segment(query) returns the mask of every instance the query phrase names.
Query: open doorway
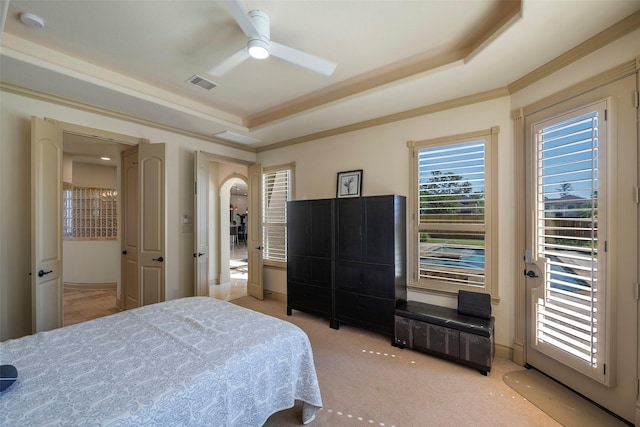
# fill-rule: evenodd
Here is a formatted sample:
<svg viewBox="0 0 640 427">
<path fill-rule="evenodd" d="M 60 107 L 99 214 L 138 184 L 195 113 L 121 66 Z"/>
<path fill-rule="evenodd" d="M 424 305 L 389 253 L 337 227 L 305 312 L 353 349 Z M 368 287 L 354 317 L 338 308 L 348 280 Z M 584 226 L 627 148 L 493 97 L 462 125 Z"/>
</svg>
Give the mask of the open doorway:
<svg viewBox="0 0 640 427">
<path fill-rule="evenodd" d="M 76 134 L 63 132 L 63 246 L 63 322 L 65 326 L 108 315 L 119 311 L 117 300 L 120 278 L 120 237 L 118 232 L 120 223 L 118 203 L 120 191 L 120 151 L 129 147 L 128 145 Z"/>
<path fill-rule="evenodd" d="M 229 261 L 222 267 L 228 271 L 228 280 L 223 280 L 219 286 L 212 287 L 210 295 L 215 298 L 229 300 L 235 299 L 247 295 L 248 267 L 247 239 L 248 233 L 248 186 L 244 178 L 234 174 L 223 182 L 220 190 L 221 202 L 220 230 L 224 232 L 228 230 L 228 244 L 226 243 L 227 239 L 221 239 L 221 253 L 227 253 L 229 257 L 221 257 Z"/>
</svg>

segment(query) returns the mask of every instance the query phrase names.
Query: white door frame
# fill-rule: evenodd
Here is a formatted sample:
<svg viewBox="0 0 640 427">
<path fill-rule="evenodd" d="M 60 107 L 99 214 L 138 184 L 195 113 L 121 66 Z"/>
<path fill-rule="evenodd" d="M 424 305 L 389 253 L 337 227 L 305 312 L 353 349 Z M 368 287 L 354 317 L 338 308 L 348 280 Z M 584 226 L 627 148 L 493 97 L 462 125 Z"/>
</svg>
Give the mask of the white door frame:
<svg viewBox="0 0 640 427">
<path fill-rule="evenodd" d="M 638 217 L 625 223 L 630 225 L 629 230 L 618 232 L 618 239 L 611 239 L 610 245 L 622 245 L 620 237 L 625 234 L 636 241 L 635 250 L 617 250 L 616 268 L 626 276 L 624 280 L 610 280 L 610 285 L 614 287 L 614 317 L 618 319 L 612 324 L 618 346 L 614 350 L 618 372 L 618 382 L 608 389 L 601 385 L 568 369 L 561 370 L 557 379 L 580 392 L 610 410 L 637 424 L 640 423 L 640 403 L 637 399 L 636 388 L 639 367 L 635 358 L 640 351 L 638 333 L 639 325 L 633 321 L 621 321 L 623 317 L 637 319 L 638 303 L 633 297 L 634 290 L 629 287 L 638 280 L 637 259 L 632 260 L 637 252 Z M 513 360 L 522 365 L 527 364 L 527 317 L 526 302 L 527 282 L 532 280 L 522 274 L 526 271 L 525 252 L 528 231 L 525 227 L 526 185 L 525 167 L 527 159 L 527 147 L 525 143 L 529 131 L 526 118 L 537 112 L 557 104 L 562 99 L 576 101 L 576 106 L 611 96 L 609 87 L 633 75 L 632 79 L 636 80 L 637 67 L 632 73 L 625 71 L 623 65 L 593 78 L 591 82 L 584 82 L 532 105 L 513 112 L 515 139 L 515 159 L 516 169 L 514 204 L 520 208 L 516 210 L 516 251 L 520 254 L 516 268 L 515 331 Z M 618 187 L 612 181 L 609 188 L 610 196 L 618 198 L 610 201 L 618 211 L 637 215 L 638 206 L 633 200 L 631 187 L 638 187 L 638 177 L 634 175 L 633 179 L 618 180 Z M 633 150 L 623 149 L 617 158 L 633 162 L 640 163 L 640 156 L 637 149 L 638 128 L 629 129 L 629 124 L 622 126 L 612 126 L 612 132 L 627 132 L 625 136 L 613 136 L 610 140 L 631 140 Z M 628 88 L 623 95 L 616 95 L 618 112 L 625 108 L 627 117 L 632 114 L 638 117 L 638 110 L 629 113 L 629 100 L 633 91 Z M 636 119 L 624 119 L 628 122 L 638 123 Z M 629 266 L 633 266 L 634 274 L 629 274 Z M 589 87 L 594 89 L 584 90 Z"/>
<path fill-rule="evenodd" d="M 230 251 L 231 243 L 229 229 L 231 220 L 229 215 L 230 197 L 230 191 L 232 186 L 236 183 L 240 181 L 248 185 L 248 180 L 247 176 L 234 172 L 221 180 L 219 195 L 220 206 L 219 224 L 220 234 L 218 250 L 221 268 L 218 283 L 230 283 Z"/>
<path fill-rule="evenodd" d="M 62 301 L 63 295 L 63 283 L 62 270 L 63 254 L 61 249 L 60 252 L 58 274 L 56 278 L 59 282 L 57 296 L 48 295 L 46 299 L 38 298 L 35 286 L 37 274 L 40 269 L 44 271 L 56 271 L 56 269 L 40 267 L 32 260 L 32 298 L 33 302 L 32 313 L 32 331 L 36 331 L 49 329 L 62 326 L 64 313 Z M 65 133 L 86 136 L 98 140 L 105 140 L 116 143 L 121 143 L 127 145 L 135 145 L 141 143 L 142 139 L 121 134 L 61 121 L 50 118 L 40 119 L 33 116 L 32 121 L 46 123 L 55 127 L 55 131 L 59 136 L 61 157 L 63 152 L 63 141 Z M 36 318 L 54 309 L 58 319 L 55 324 L 51 322 L 46 326 Z M 55 198 L 61 202 L 62 198 L 62 174 L 59 180 L 55 179 L 52 184 L 57 190 L 48 191 L 56 191 Z M 42 237 L 37 230 L 32 229 L 32 251 L 34 260 L 38 242 Z M 42 276 L 49 281 L 53 280 L 53 272 Z M 60 230 L 57 243 L 62 249 L 62 235 Z M 62 219 L 59 215 L 59 227 L 61 231 Z M 46 315 L 49 319 L 53 319 L 54 315 L 50 313 Z M 118 206 L 118 218 L 123 214 Z M 32 128 L 32 136 L 36 137 L 36 131 Z M 54 211 L 61 213 L 61 208 Z M 31 190 L 36 192 L 36 187 Z M 117 232 L 121 234 L 121 228 Z"/>
<path fill-rule="evenodd" d="M 44 120 L 33 116 L 31 122 L 31 279 L 32 305 L 32 332 L 38 332 L 52 330 L 63 326 L 63 280 L 62 263 L 63 259 L 62 242 L 62 191 L 63 141 L 62 130 L 56 121 L 48 119 Z"/>
<path fill-rule="evenodd" d="M 209 204 L 209 160 L 205 153 L 196 150 L 194 157 L 194 216 L 193 220 L 194 224 L 194 279 L 194 296 L 209 296 L 209 225 L 210 221 Z M 183 218 L 183 227 L 188 226 L 188 218 Z"/>
<path fill-rule="evenodd" d="M 248 294 L 260 300 L 264 299 L 263 273 L 262 208 L 262 165 L 259 163 L 249 166 L 248 194 L 249 214 L 247 228 L 248 275 L 247 288 Z"/>
</svg>

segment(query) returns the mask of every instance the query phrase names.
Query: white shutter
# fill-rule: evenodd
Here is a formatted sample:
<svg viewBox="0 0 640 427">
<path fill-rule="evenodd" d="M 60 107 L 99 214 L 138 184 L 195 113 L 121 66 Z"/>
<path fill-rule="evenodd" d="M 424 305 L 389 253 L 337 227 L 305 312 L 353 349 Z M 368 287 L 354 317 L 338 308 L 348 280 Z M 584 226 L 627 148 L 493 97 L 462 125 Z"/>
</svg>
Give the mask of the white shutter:
<svg viewBox="0 0 640 427">
<path fill-rule="evenodd" d="M 419 234 L 419 273 L 421 279 L 433 280 L 451 285 L 485 287 L 485 205 L 486 201 L 485 182 L 485 138 L 479 140 L 451 142 L 421 148 L 418 152 L 418 204 L 419 218 L 418 222 Z"/>
<path fill-rule="evenodd" d="M 599 135 L 605 104 L 601 103 L 542 123 L 534 127 L 537 149 L 537 217 L 535 249 L 539 260 L 544 260 L 544 286 L 540 287 L 536 303 L 535 319 L 536 325 L 535 344 L 540 351 L 601 381 L 605 375 L 604 331 L 598 325 L 604 325 L 605 308 L 603 287 L 604 283 L 600 273 L 605 262 L 604 240 L 598 229 L 599 220 L 604 224 L 604 200 L 599 188 L 604 188 L 600 165 L 602 145 Z"/>
<path fill-rule="evenodd" d="M 290 190 L 291 170 L 289 168 L 285 169 L 266 171 L 263 174 L 263 207 L 262 211 L 263 235 L 263 258 L 266 260 L 286 262 L 287 258 L 286 254 L 287 240 L 286 231 L 287 215 L 286 204 L 290 197 Z"/>
</svg>

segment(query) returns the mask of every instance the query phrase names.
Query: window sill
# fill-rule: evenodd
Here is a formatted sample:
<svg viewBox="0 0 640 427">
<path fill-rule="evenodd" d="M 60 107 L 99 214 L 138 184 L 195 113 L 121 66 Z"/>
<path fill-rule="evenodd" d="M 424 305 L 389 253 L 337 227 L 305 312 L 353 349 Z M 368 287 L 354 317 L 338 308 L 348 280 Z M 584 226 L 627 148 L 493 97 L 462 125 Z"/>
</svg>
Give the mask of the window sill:
<svg viewBox="0 0 640 427">
<path fill-rule="evenodd" d="M 264 266 L 277 269 L 285 269 L 287 268 L 287 264 L 286 262 L 267 260 L 263 260 L 263 266 Z"/>
<path fill-rule="evenodd" d="M 458 291 L 460 289 L 479 292 L 488 293 L 486 289 L 476 289 L 472 287 L 464 288 L 448 289 L 425 287 L 427 286 L 409 283 L 406 288 L 410 291 L 425 294 L 437 295 L 444 296 L 453 297 L 457 297 Z M 495 305 L 500 304 L 500 297 L 496 295 L 491 295 L 491 303 Z"/>
</svg>

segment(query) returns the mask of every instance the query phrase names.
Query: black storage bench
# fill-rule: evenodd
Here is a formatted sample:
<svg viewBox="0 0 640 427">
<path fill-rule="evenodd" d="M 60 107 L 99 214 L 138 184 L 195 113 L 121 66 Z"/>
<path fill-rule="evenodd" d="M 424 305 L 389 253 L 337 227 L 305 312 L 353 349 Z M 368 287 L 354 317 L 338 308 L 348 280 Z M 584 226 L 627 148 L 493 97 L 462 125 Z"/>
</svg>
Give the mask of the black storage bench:
<svg viewBox="0 0 640 427">
<path fill-rule="evenodd" d="M 395 311 L 395 333 L 394 344 L 399 347 L 406 347 L 461 363 L 479 370 L 483 375 L 487 375 L 491 368 L 494 352 L 494 324 L 495 320 L 491 315 L 490 295 L 481 293 L 461 291 L 458 297 L 458 310 L 419 302 L 410 301 L 397 307 Z"/>
</svg>

